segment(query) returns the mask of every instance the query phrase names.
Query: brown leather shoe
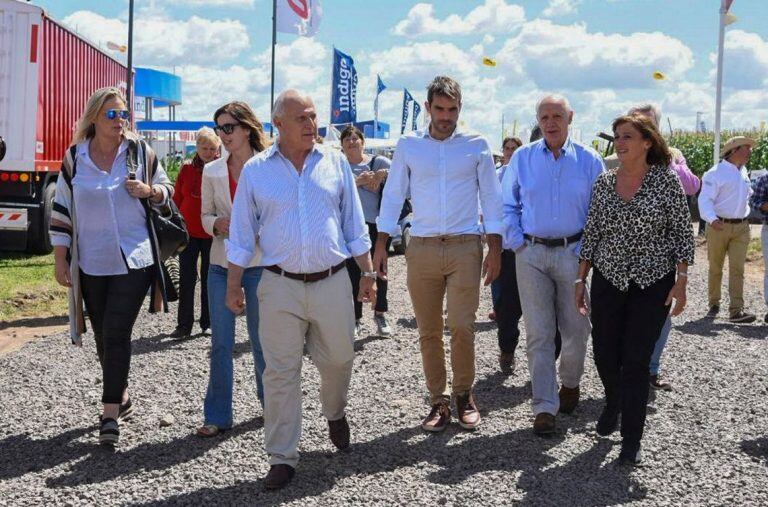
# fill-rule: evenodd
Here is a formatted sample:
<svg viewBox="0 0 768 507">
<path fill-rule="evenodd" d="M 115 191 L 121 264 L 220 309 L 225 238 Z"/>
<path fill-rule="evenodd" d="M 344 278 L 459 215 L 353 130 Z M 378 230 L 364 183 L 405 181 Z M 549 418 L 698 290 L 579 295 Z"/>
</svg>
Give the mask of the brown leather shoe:
<svg viewBox="0 0 768 507">
<path fill-rule="evenodd" d="M 331 442 L 340 450 L 346 449 L 350 443 L 350 429 L 345 416 L 340 419 L 333 421 L 328 421 L 329 429 L 329 434 Z"/>
<path fill-rule="evenodd" d="M 277 464 L 271 466 L 267 475 L 264 479 L 264 487 L 268 490 L 276 490 L 281 489 L 290 483 L 295 473 L 295 469 L 289 465 L 285 464 Z"/>
<path fill-rule="evenodd" d="M 554 434 L 556 430 L 555 425 L 555 416 L 551 414 L 547 413 L 539 413 L 535 418 L 533 426 L 533 430 L 536 435 L 543 436 Z"/>
<path fill-rule="evenodd" d="M 570 414 L 574 411 L 578 404 L 580 392 L 578 386 L 574 388 L 570 388 L 563 386 L 560 388 L 559 395 L 560 405 L 559 412 L 566 414 Z"/>
<path fill-rule="evenodd" d="M 469 392 L 462 395 L 456 395 L 456 406 L 458 422 L 461 427 L 468 430 L 474 430 L 480 425 L 481 417 L 479 412 L 475 404 L 473 393 Z"/>
<path fill-rule="evenodd" d="M 450 422 L 451 414 L 449 406 L 446 400 L 433 405 L 429 415 L 422 421 L 422 429 L 431 432 L 440 432 L 444 430 Z"/>
<path fill-rule="evenodd" d="M 506 375 L 510 375 L 514 373 L 515 363 L 515 359 L 514 352 L 508 353 L 500 352 L 499 357 L 499 362 L 500 368 L 502 373 Z"/>
</svg>

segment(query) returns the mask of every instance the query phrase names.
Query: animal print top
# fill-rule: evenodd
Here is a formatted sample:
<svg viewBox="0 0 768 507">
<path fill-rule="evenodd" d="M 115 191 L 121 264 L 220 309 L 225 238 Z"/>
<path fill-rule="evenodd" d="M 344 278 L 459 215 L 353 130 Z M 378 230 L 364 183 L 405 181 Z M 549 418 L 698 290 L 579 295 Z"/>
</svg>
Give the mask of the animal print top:
<svg viewBox="0 0 768 507">
<path fill-rule="evenodd" d="M 619 290 L 627 291 L 632 281 L 642 288 L 646 288 L 674 270 L 677 263 L 694 263 L 694 240 L 690 214 L 685 196 L 675 173 L 666 167 L 659 166 L 650 168 L 637 192 L 629 202 L 625 202 L 616 191 L 617 169 L 606 170 L 599 176 L 594 185 L 580 253 L 581 259 L 590 261 L 597 270 Z"/>
</svg>

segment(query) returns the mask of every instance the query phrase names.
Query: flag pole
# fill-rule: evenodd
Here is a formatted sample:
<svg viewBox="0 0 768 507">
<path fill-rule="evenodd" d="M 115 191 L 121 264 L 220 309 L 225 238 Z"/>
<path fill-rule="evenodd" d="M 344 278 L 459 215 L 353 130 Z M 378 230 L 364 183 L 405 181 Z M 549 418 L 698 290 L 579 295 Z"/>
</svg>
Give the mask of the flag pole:
<svg viewBox="0 0 768 507">
<path fill-rule="evenodd" d="M 274 127 L 273 122 L 274 102 L 275 78 L 275 58 L 276 36 L 277 31 L 276 28 L 276 8 L 277 0 L 273 0 L 272 33 L 271 62 L 271 89 L 270 112 L 270 138 L 274 138 Z"/>
<path fill-rule="evenodd" d="M 719 20 L 719 31 L 718 48 L 717 67 L 716 90 L 716 102 L 713 159 L 715 166 L 719 161 L 720 141 L 721 119 L 722 92 L 723 70 L 724 39 L 725 29 L 725 20 L 727 8 L 724 2 L 721 5 Z"/>
<path fill-rule="evenodd" d="M 374 104 L 374 121 L 373 138 L 376 139 L 377 137 L 378 125 L 379 103 L 379 93 L 378 76 L 377 74 L 376 93 Z"/>
<path fill-rule="evenodd" d="M 134 0 L 129 0 L 129 16 L 128 31 L 127 54 L 126 98 L 128 110 L 133 113 L 134 106 L 132 96 L 133 88 L 132 84 L 133 80 L 133 35 L 134 13 Z"/>
</svg>

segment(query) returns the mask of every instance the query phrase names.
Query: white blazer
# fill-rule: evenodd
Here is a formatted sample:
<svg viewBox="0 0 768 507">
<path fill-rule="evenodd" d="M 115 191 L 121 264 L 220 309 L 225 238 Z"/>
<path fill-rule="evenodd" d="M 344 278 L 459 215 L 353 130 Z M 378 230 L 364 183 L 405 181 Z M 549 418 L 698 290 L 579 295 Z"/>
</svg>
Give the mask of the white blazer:
<svg viewBox="0 0 768 507">
<path fill-rule="evenodd" d="M 224 234 L 215 234 L 214 229 L 214 223 L 216 219 L 221 217 L 230 218 L 232 209 L 232 199 L 230 194 L 229 177 L 227 162 L 230 154 L 223 150 L 222 157 L 205 165 L 203 172 L 201 195 L 201 216 L 203 229 L 213 238 L 210 254 L 210 263 L 226 268 L 228 264 L 224 241 L 228 236 Z M 257 246 L 256 252 L 248 267 L 259 266 L 262 255 L 261 249 Z"/>
</svg>

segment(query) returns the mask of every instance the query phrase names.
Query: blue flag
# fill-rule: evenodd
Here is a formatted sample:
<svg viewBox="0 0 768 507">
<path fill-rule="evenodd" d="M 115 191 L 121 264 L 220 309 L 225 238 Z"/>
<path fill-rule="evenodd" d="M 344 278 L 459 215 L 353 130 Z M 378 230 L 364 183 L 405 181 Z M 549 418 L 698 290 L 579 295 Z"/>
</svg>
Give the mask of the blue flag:
<svg viewBox="0 0 768 507">
<path fill-rule="evenodd" d="M 409 92 L 405 88 L 404 90 L 403 109 L 402 113 L 401 136 L 404 132 L 406 127 L 407 121 L 410 102 L 414 101 Z"/>
<path fill-rule="evenodd" d="M 383 82 L 378 74 L 377 75 L 377 95 L 387 88 L 385 84 Z"/>
<path fill-rule="evenodd" d="M 421 109 L 417 101 L 414 100 L 413 109 L 412 126 L 412 130 L 417 130 L 417 119 L 420 113 Z"/>
<path fill-rule="evenodd" d="M 331 104 L 331 113 L 330 124 L 339 124 L 352 123 L 356 122 L 356 91 L 358 79 L 353 59 L 349 56 L 341 52 L 334 48 L 333 77 Z"/>
</svg>

